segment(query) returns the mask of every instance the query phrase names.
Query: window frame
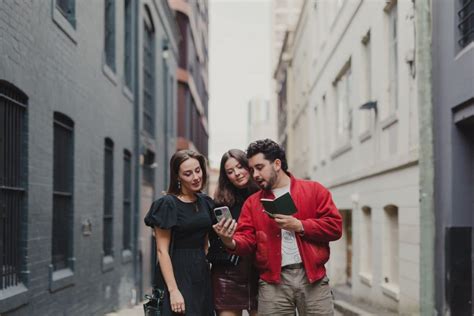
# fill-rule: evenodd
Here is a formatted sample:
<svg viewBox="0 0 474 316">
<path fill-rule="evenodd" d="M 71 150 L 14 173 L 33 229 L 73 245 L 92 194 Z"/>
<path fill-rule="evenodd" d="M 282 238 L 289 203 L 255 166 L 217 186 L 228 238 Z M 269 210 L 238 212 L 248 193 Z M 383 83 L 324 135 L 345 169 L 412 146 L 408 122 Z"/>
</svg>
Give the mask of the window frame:
<svg viewBox="0 0 474 316">
<path fill-rule="evenodd" d="M 63 289 L 75 283 L 74 268 L 75 261 L 74 252 L 74 156 L 74 121 L 62 112 L 54 112 L 53 119 L 53 173 L 52 202 L 53 208 L 52 213 L 51 262 L 49 265 L 49 291 L 54 292 Z M 56 220 L 55 215 L 59 209 L 55 209 L 56 200 L 65 198 L 69 200 L 65 226 L 66 226 L 66 232 L 62 231 L 63 234 L 57 238 L 62 241 L 62 238 L 67 238 L 65 244 L 64 265 L 57 267 L 54 261 L 54 256 L 55 232 L 57 233 L 55 225 Z M 63 134 L 68 141 L 67 148 L 58 143 L 59 127 L 63 130 L 69 131 L 69 134 Z M 66 159 L 68 159 L 65 167 L 58 170 L 57 159 L 62 162 Z M 58 183 L 59 177 L 63 177 L 65 173 L 67 179 L 61 178 L 62 183 Z M 63 150 L 62 154 L 58 157 L 59 152 L 56 150 Z"/>
<path fill-rule="evenodd" d="M 125 149 L 123 153 L 123 204 L 122 202 L 123 210 L 123 231 L 122 246 L 123 250 L 130 250 L 131 252 L 132 246 L 132 224 L 131 226 L 132 218 L 132 187 L 131 183 L 132 179 L 132 156 L 131 152 Z"/>
<path fill-rule="evenodd" d="M 19 196 L 17 200 L 18 206 L 17 210 L 19 214 L 16 216 L 17 238 L 9 243 L 14 253 L 13 258 L 17 270 L 14 275 L 13 284 L 3 288 L 4 281 L 3 277 L 9 278 L 8 275 L 0 275 L 0 281 L 2 285 L 0 289 L 0 314 L 16 308 L 28 302 L 29 298 L 28 283 L 29 283 L 27 263 L 28 209 L 28 115 L 28 96 L 14 85 L 4 80 L 0 80 L 0 122 L 2 122 L 0 130 L 0 205 L 4 210 L 0 209 L 0 219 L 8 216 L 7 203 L 9 192 Z M 16 116 L 17 120 L 11 121 L 7 115 L 9 113 Z M 12 162 L 17 164 L 17 169 L 8 167 Z M 0 253 L 9 250 L 5 248 L 0 249 Z M 6 154 L 7 152 L 12 154 L 9 160 Z M 14 139 L 14 143 L 8 140 L 9 136 Z M 8 245 L 8 240 L 0 245 Z M 5 201 L 1 200 L 5 195 Z M 13 145 L 14 150 L 10 150 Z M 3 268 L 3 262 L 0 263 Z"/>
<path fill-rule="evenodd" d="M 155 31 L 152 22 L 145 19 L 143 25 L 144 25 L 143 34 L 143 70 L 142 74 L 143 76 L 143 86 L 142 90 L 143 100 L 143 109 L 142 116 L 143 124 L 142 128 L 149 136 L 154 137 L 155 135 L 155 108 L 156 92 L 155 87 L 156 83 L 155 62 L 156 58 L 155 39 Z M 151 17 L 147 18 L 151 20 Z"/>
<path fill-rule="evenodd" d="M 114 236 L 113 231 L 114 225 L 114 143 L 111 138 L 105 138 L 104 145 L 104 164 L 103 183 L 104 187 L 103 198 L 103 246 L 102 248 L 104 257 L 114 257 Z"/>
<path fill-rule="evenodd" d="M 105 65 L 114 73 L 116 73 L 116 13 L 116 9 L 115 0 L 104 0 L 104 57 Z"/>
</svg>

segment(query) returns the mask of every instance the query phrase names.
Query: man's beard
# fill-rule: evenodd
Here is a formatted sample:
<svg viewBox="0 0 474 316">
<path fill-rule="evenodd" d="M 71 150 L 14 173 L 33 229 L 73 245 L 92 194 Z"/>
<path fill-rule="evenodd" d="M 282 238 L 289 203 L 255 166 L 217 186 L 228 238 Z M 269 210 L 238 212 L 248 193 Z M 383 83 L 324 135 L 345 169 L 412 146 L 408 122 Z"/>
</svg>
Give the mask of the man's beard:
<svg viewBox="0 0 474 316">
<path fill-rule="evenodd" d="M 265 187 L 262 189 L 267 190 L 272 190 L 273 187 L 277 180 L 277 174 L 275 170 L 272 170 L 272 174 L 270 176 L 269 180 L 264 182 L 266 182 L 266 183 Z"/>
</svg>

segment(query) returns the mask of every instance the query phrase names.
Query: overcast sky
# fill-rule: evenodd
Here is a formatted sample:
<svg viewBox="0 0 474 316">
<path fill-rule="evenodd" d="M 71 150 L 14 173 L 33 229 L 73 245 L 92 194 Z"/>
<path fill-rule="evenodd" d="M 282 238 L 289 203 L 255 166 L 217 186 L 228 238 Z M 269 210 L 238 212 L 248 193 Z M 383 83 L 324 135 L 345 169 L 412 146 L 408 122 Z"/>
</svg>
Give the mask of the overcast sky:
<svg viewBox="0 0 474 316">
<path fill-rule="evenodd" d="M 270 92 L 272 71 L 270 66 L 271 52 L 271 5 L 270 0 L 210 0 L 209 19 L 209 92 L 210 96 L 209 105 L 209 157 L 211 166 L 218 167 L 222 154 L 229 149 L 234 148 L 247 149 L 247 103 L 253 97 L 261 97 L 269 100 Z"/>
</svg>

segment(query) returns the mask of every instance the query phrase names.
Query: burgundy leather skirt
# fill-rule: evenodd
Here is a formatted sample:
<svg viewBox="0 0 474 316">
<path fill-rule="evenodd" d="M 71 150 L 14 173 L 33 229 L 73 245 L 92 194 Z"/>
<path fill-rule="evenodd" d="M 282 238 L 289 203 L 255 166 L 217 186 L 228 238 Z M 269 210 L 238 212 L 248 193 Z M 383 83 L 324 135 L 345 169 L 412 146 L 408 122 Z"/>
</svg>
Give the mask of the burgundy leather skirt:
<svg viewBox="0 0 474 316">
<path fill-rule="evenodd" d="M 218 311 L 223 310 L 257 310 L 258 278 L 258 273 L 252 263 L 252 259 L 247 257 L 241 257 L 238 266 L 213 266 L 211 271 L 214 300 L 215 309 Z"/>
</svg>

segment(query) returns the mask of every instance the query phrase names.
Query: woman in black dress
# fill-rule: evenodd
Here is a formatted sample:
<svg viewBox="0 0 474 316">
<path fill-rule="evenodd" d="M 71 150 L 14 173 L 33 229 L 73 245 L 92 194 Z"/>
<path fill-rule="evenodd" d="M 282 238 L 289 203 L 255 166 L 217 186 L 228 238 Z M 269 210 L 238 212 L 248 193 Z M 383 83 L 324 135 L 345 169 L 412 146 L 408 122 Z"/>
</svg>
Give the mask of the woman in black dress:
<svg viewBox="0 0 474 316">
<path fill-rule="evenodd" d="M 207 177 L 205 157 L 195 152 L 188 150 L 181 150 L 174 154 L 170 162 L 170 183 L 167 194 L 154 202 L 145 218 L 146 225 L 153 227 L 156 243 L 158 262 L 165 285 L 165 291 L 163 307 L 163 315 L 183 314 L 197 316 L 213 315 L 213 309 L 209 267 L 205 255 L 208 245 L 208 234 L 212 224 L 209 211 L 213 206 L 212 200 L 200 192 L 205 184 Z M 169 249 L 171 244 L 173 248 L 171 256 Z"/>
<path fill-rule="evenodd" d="M 242 315 L 242 310 L 247 310 L 251 316 L 257 315 L 258 273 L 253 265 L 253 257 L 240 257 L 237 265 L 221 260 L 213 262 L 211 271 L 214 299 L 214 304 L 219 316 L 237 316 Z M 245 152 L 237 149 L 232 149 L 225 153 L 221 160 L 218 184 L 214 197 L 215 205 L 222 206 L 229 206 L 233 219 L 238 220 L 243 205 L 248 196 L 258 190 L 258 188 L 251 177 Z M 226 254 L 225 246 L 222 243 L 214 231 L 210 235 L 210 239 L 211 247 L 210 252 L 214 251 L 220 251 Z"/>
</svg>

